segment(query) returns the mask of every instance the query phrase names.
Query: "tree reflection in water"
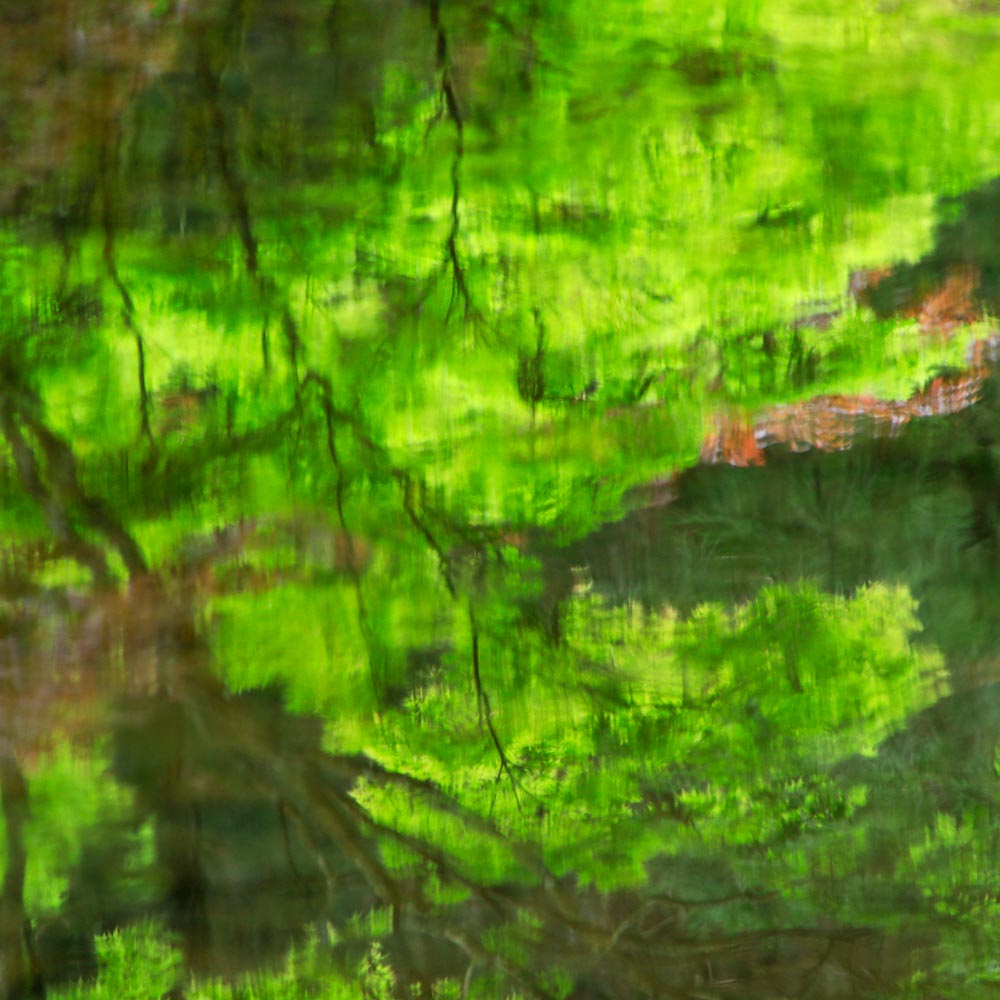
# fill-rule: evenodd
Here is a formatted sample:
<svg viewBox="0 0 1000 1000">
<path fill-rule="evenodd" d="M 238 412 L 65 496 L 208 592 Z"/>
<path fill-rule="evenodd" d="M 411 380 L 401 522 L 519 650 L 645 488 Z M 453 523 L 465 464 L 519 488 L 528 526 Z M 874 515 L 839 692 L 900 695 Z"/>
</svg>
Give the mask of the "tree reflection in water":
<svg viewBox="0 0 1000 1000">
<path fill-rule="evenodd" d="M 391 915 L 380 940 L 396 975 L 429 995 L 436 980 L 480 974 L 534 996 L 552 996 L 551 969 L 562 969 L 576 996 L 687 995 L 693 990 L 739 984 L 743 996 L 799 993 L 814 978 L 892 982 L 917 963 L 923 936 L 859 926 L 796 926 L 778 890 L 744 887 L 736 869 L 720 857 L 653 855 L 647 864 L 649 884 L 643 888 L 601 891 L 549 870 L 538 848 L 505 833 L 491 819 L 470 811 L 434 782 L 387 768 L 367 755 L 323 752 L 321 719 L 286 714 L 275 689 L 232 694 L 219 682 L 189 614 L 160 593 L 142 626 L 146 649 L 130 648 L 156 671 L 145 690 L 119 696 L 111 709 L 111 774 L 136 793 L 126 827 L 99 823 L 85 832 L 79 861 L 70 871 L 62 909 L 35 929 L 23 914 L 16 880 L 24 868 L 23 845 L 18 853 L 19 816 L 28 792 L 13 757 L 5 767 L 4 798 L 9 850 L 5 896 L 5 955 L 16 954 L 22 923 L 34 973 L 53 983 L 87 969 L 86 942 L 123 922 L 156 916 L 179 937 L 187 967 L 198 974 L 232 974 L 276 962 L 310 925 L 345 933 L 332 952 L 351 969 L 364 956 L 367 942 L 346 932 L 359 918 L 386 907 Z M 519 877 L 495 881 L 446 841 L 424 838 L 374 817 L 356 795 L 359 786 L 398 790 L 414 808 L 440 813 L 463 833 L 511 856 Z M 150 864 L 136 869 L 128 833 L 148 824 L 153 833 Z M 760 927 L 726 934 L 713 918 L 737 910 Z M 17 996 L 28 960 L 5 963 L 8 991 Z M 457 890 L 461 900 L 442 905 L 441 887 Z M 91 642 L 89 622 L 75 636 Z"/>
<path fill-rule="evenodd" d="M 852 998 L 989 996 L 996 984 L 997 661 L 997 272 L 996 19 L 940 0 L 855 13 L 773 2 L 675 5 L 497 0 L 472 5 L 321 0 L 0 3 L 0 763 L 5 871 L 0 902 L 0 979 L 5 997 L 179 996 Z"/>
</svg>

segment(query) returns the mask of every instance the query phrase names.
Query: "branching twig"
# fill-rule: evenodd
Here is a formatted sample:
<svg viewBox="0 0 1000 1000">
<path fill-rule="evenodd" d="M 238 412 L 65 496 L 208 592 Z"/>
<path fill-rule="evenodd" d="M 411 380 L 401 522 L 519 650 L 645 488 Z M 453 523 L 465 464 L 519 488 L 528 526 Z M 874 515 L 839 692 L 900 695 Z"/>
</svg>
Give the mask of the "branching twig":
<svg viewBox="0 0 1000 1000">
<path fill-rule="evenodd" d="M 451 223 L 445 243 L 446 266 L 451 270 L 453 281 L 452 295 L 445 318 L 447 323 L 457 299 L 463 302 L 465 318 L 481 321 L 482 317 L 472 302 L 465 271 L 458 248 L 458 241 L 461 225 L 461 168 L 464 155 L 465 135 L 465 124 L 457 94 L 449 54 L 448 38 L 441 17 L 440 0 L 431 0 L 429 7 L 431 26 L 435 37 L 436 57 L 442 110 L 452 124 L 455 132 L 455 145 L 450 172 L 452 191 L 450 215 Z M 435 120 L 441 117 L 440 111 Z"/>
<path fill-rule="evenodd" d="M 133 335 L 137 350 L 137 372 L 139 393 L 140 433 L 146 438 L 149 448 L 149 455 L 145 464 L 147 469 L 152 469 L 158 460 L 159 450 L 151 428 L 150 415 L 150 400 L 146 380 L 145 352 L 143 337 L 135 321 L 134 301 L 118 270 L 115 243 L 114 216 L 110 181 L 111 165 L 109 161 L 110 137 L 105 135 L 101 148 L 101 218 L 104 238 L 102 256 L 106 271 L 120 298 L 122 306 L 122 321 L 127 331 Z"/>
<path fill-rule="evenodd" d="M 481 726 L 484 720 L 489 734 L 498 755 L 500 766 L 500 773 L 505 773 L 510 781 L 513 794 L 519 811 L 523 816 L 523 810 L 518 792 L 519 782 L 515 776 L 494 724 L 489 697 L 482 684 L 480 666 L 478 626 L 473 609 L 470 604 L 469 613 L 473 675 Z"/>
</svg>

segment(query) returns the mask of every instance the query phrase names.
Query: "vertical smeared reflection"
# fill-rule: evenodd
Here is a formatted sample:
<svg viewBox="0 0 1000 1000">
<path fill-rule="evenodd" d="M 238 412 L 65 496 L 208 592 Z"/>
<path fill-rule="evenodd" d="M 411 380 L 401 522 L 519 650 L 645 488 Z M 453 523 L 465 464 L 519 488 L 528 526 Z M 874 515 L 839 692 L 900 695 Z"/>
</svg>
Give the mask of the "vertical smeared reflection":
<svg viewBox="0 0 1000 1000">
<path fill-rule="evenodd" d="M 5 995 L 404 998 L 894 997 L 991 995 L 1000 930 L 995 900 L 998 700 L 997 245 L 997 17 L 941 0 L 827 10 L 818 4 L 500 0 L 476 4 L 311 0 L 0 3 L 0 680 L 3 804 L 2 981 Z"/>
</svg>

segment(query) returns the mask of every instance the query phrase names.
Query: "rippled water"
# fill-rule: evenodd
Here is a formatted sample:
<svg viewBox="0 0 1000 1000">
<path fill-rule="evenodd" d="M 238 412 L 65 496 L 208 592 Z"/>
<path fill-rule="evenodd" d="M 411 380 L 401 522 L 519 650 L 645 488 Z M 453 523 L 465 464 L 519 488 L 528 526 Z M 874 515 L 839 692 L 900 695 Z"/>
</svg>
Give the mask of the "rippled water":
<svg viewBox="0 0 1000 1000">
<path fill-rule="evenodd" d="M 0 763 L 4 872 L 0 898 L 0 996 L 14 998 L 648 998 L 979 998 L 1000 987 L 997 833 L 1000 808 L 1000 392 L 1000 12 L 995 3 L 547 0 L 0 1 Z"/>
</svg>

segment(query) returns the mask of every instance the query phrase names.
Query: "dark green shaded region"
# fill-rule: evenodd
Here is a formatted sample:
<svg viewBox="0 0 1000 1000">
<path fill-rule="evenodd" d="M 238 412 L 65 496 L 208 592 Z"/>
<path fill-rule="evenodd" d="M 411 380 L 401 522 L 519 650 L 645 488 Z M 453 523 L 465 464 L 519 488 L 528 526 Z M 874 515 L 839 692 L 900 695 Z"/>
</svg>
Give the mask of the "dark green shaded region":
<svg viewBox="0 0 1000 1000">
<path fill-rule="evenodd" d="M 98 825 L 87 832 L 62 905 L 35 927 L 37 965 L 52 990 L 64 977 L 93 971 L 89 940 L 155 918 L 160 929 L 139 943 L 130 960 L 197 998 L 208 977 L 252 972 L 263 997 L 280 987 L 295 995 L 369 996 L 376 965 L 394 985 L 384 996 L 435 995 L 464 980 L 472 996 L 605 997 L 626 1000 L 704 992 L 758 998 L 798 994 L 822 984 L 823 996 L 893 997 L 932 966 L 934 984 L 984 987 L 993 924 L 972 915 L 991 905 L 986 876 L 997 857 L 985 833 L 998 818 L 992 757 L 995 746 L 996 688 L 979 691 L 974 710 L 960 697 L 944 699 L 883 745 L 877 755 L 817 766 L 793 735 L 774 730 L 776 678 L 716 689 L 717 708 L 693 694 L 685 722 L 667 706 L 642 715 L 641 729 L 622 742 L 607 739 L 600 761 L 574 761 L 562 751 L 565 780 L 578 780 L 579 767 L 611 775 L 636 753 L 650 759 L 637 799 L 546 802 L 590 849 L 578 870 L 560 874 L 546 866 L 543 848 L 501 831 L 517 817 L 478 815 L 463 804 L 461 793 L 386 768 L 367 755 L 342 756 L 320 749 L 318 720 L 284 715 L 272 691 L 232 696 L 207 674 L 206 650 L 175 624 L 160 635 L 166 691 L 120 703 L 112 730 L 114 776 L 136 791 L 128 829 Z M 749 670 L 753 657 L 774 652 L 792 613 L 809 616 L 810 600 L 787 594 L 723 640 Z M 591 880 L 617 852 L 648 854 L 637 885 L 595 887 Z M 757 750 L 730 761 L 703 750 L 712 737 L 698 728 L 722 724 Z M 123 938 L 99 939 L 106 991 L 81 994 L 108 997 L 128 968 L 107 965 Z M 707 635 L 692 634 L 687 656 L 692 673 L 718 666 Z M 693 741 L 685 758 L 661 759 L 664 732 L 688 729 Z M 128 832 L 152 827 L 152 856 L 141 866 Z M 787 719 L 811 703 L 810 655 L 804 642 L 798 690 L 807 696 Z M 371 793 L 376 788 L 400 792 L 402 811 L 386 813 Z M 605 726 L 629 727 L 637 706 L 602 713 Z M 290 944 L 301 950 L 295 974 L 275 972 Z M 524 759 L 515 763 L 524 786 L 547 771 Z M 449 817 L 451 827 L 428 836 L 419 815 Z M 500 850 L 515 861 L 504 878 L 496 876 L 489 856 Z M 162 966 L 157 940 L 176 947 L 176 965 Z M 642 844 L 642 828 L 657 831 L 662 846 Z M 878 670 L 893 670 L 891 654 L 877 653 Z M 712 809 L 710 789 L 717 783 L 723 811 Z M 981 909 L 958 912 L 967 899 Z M 571 818 L 581 801 L 588 815 Z M 746 699 L 755 684 L 762 701 Z"/>
<path fill-rule="evenodd" d="M 939 222 L 935 230 L 933 249 L 916 262 L 899 266 L 866 293 L 865 298 L 878 315 L 887 316 L 916 305 L 928 295 L 944 286 L 948 279 L 965 269 L 970 272 L 971 298 L 976 307 L 995 317 L 1000 311 L 1000 183 L 1000 179 L 995 179 L 988 184 L 964 195 L 942 199 L 938 207 Z"/>
<path fill-rule="evenodd" d="M 635 600 L 690 609 L 705 601 L 744 602 L 770 584 L 810 580 L 826 592 L 846 594 L 874 580 L 904 583 L 919 601 L 924 640 L 944 650 L 956 683 L 975 683 L 980 669 L 988 677 L 1000 661 L 1000 587 L 997 569 L 1000 522 L 1000 404 L 997 377 L 990 376 L 981 403 L 948 418 L 926 418 L 909 424 L 897 439 L 872 442 L 859 438 L 847 451 L 792 453 L 779 444 L 767 449 L 764 467 L 701 466 L 684 474 L 676 484 L 677 500 L 663 507 L 636 511 L 566 550 L 552 554 L 551 573 L 569 587 L 568 565 L 585 567 L 596 589 L 613 601 Z"/>
</svg>

